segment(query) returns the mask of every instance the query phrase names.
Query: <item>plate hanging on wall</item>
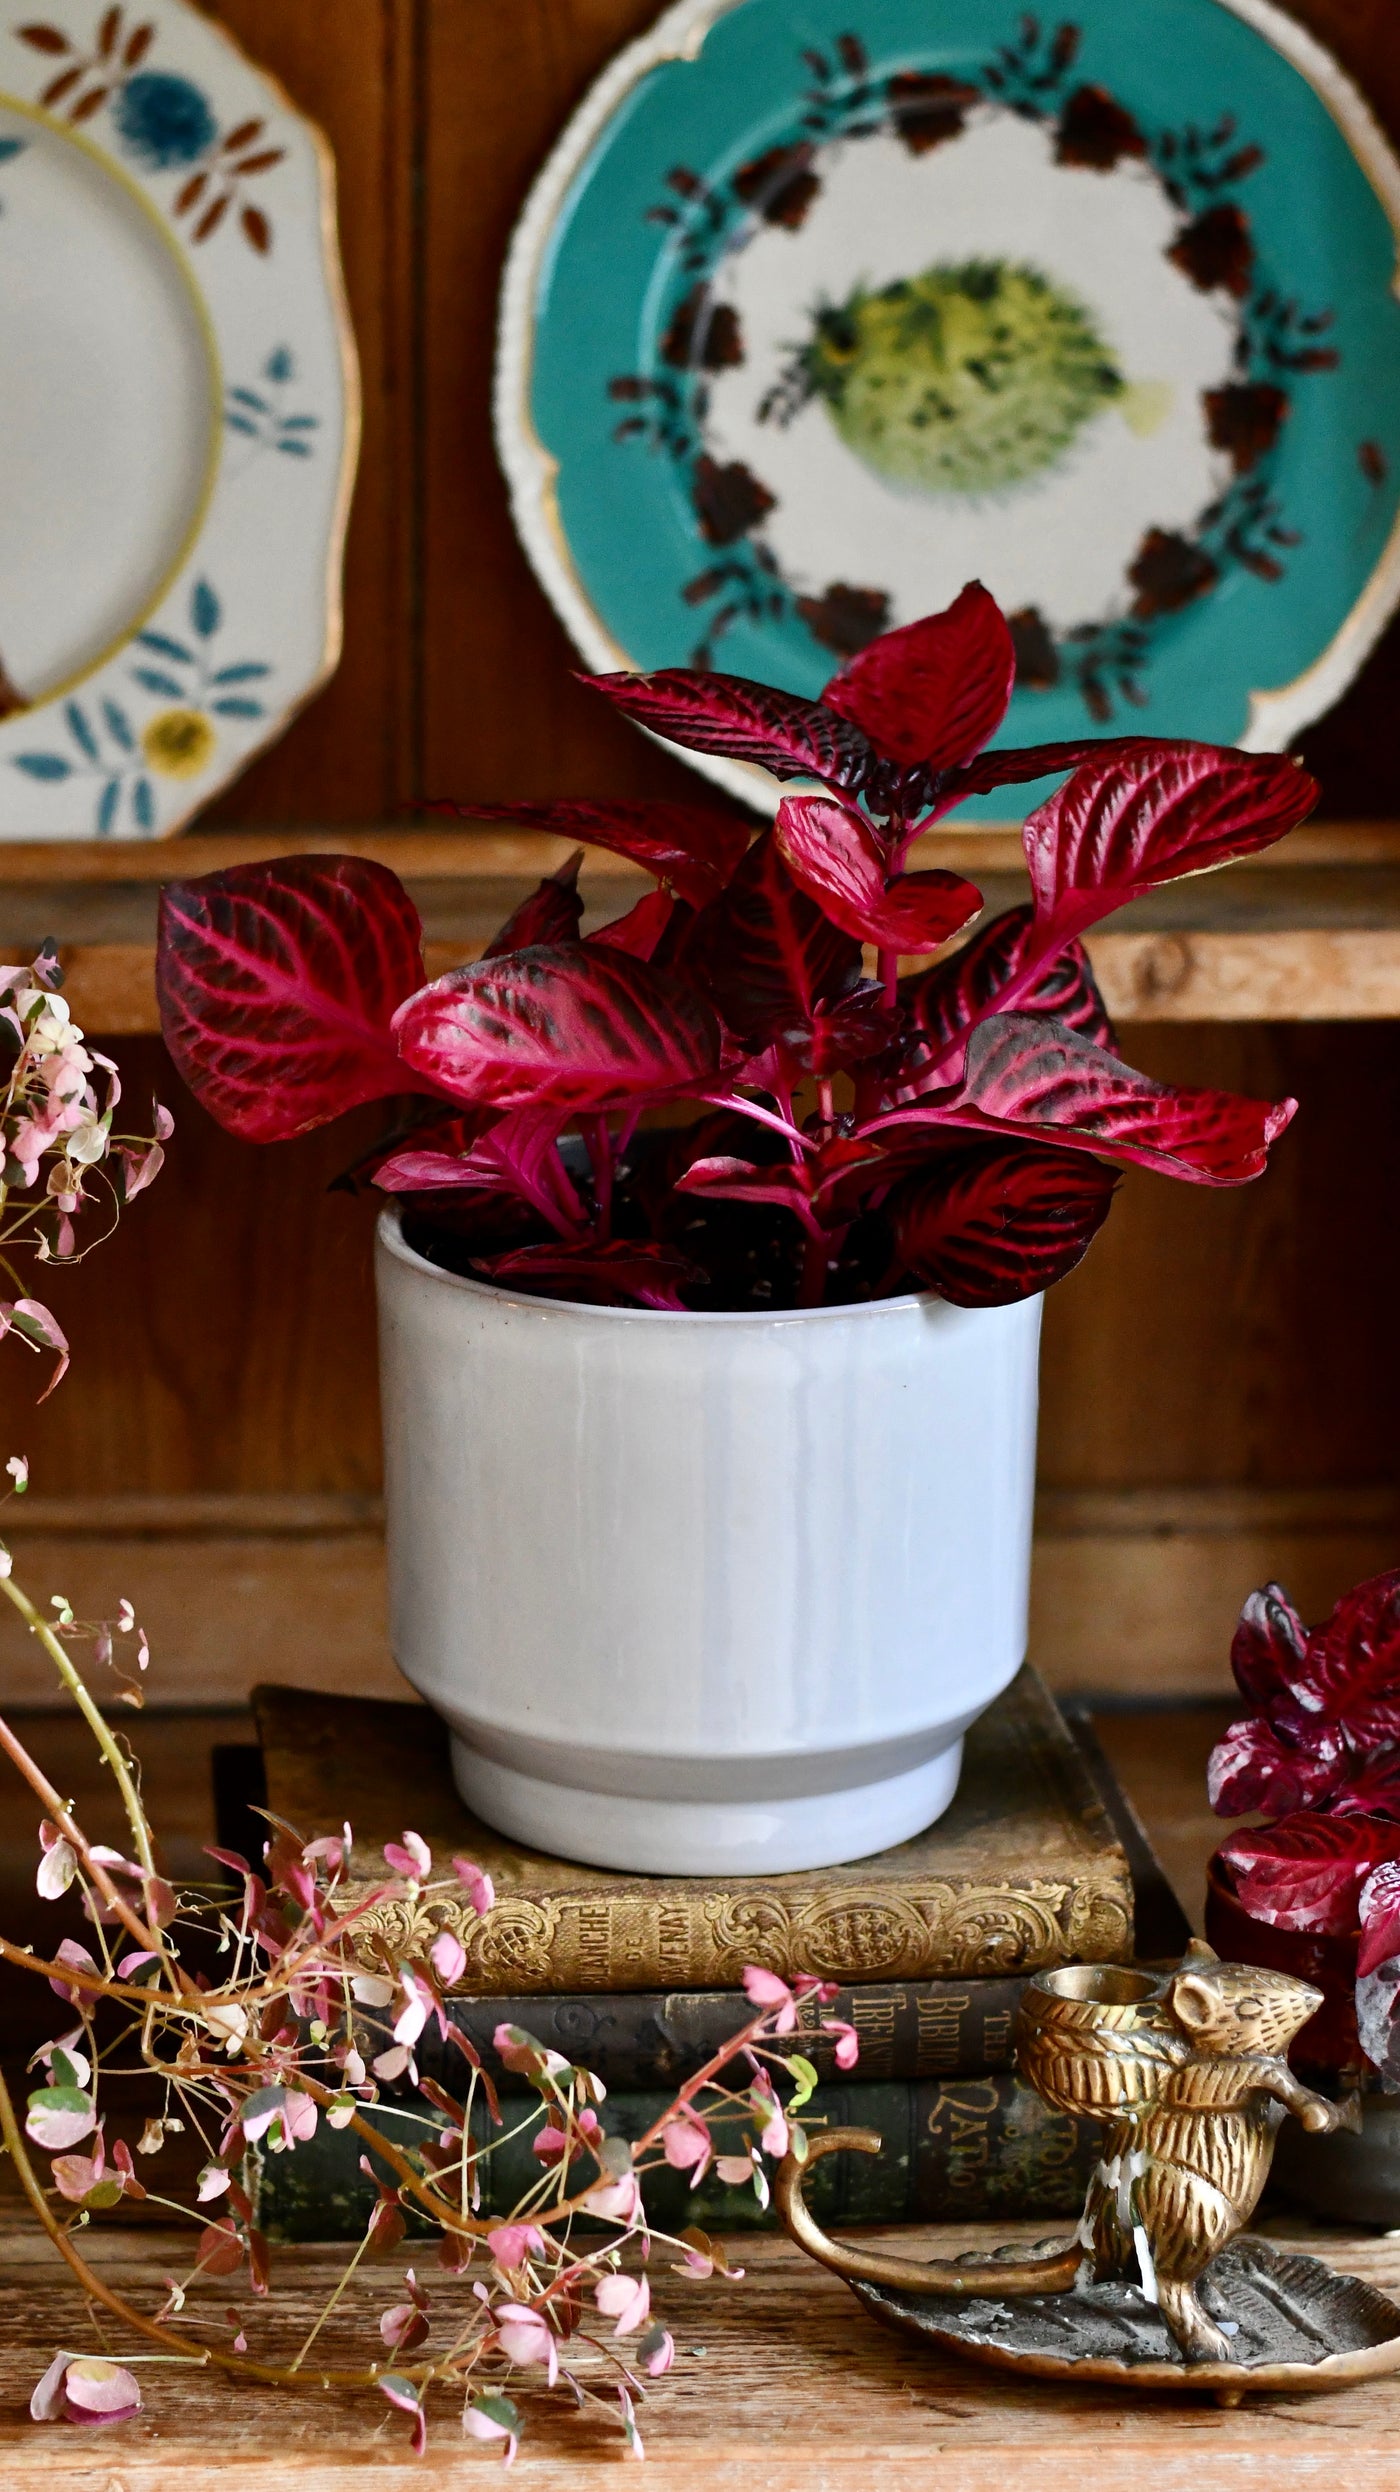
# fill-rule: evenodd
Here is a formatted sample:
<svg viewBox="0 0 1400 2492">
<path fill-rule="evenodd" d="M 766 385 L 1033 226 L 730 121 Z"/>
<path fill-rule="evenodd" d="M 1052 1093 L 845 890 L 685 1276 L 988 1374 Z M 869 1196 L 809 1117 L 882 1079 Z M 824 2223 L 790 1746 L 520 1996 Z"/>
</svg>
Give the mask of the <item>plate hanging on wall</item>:
<svg viewBox="0 0 1400 2492">
<path fill-rule="evenodd" d="M 333 167 L 324 140 L 214 23 L 181 0 L 95 8 L 81 0 L 39 0 L 0 22 L 0 839 L 157 837 L 176 829 L 275 735 L 332 670 L 340 649 L 340 557 L 358 435 L 358 377 L 335 244 Z"/>
<path fill-rule="evenodd" d="M 538 574 L 590 668 L 712 666 L 814 696 L 840 662 L 881 631 L 946 604 L 968 578 L 982 577 L 1013 620 L 1019 683 L 1000 743 L 1043 743 L 1103 728 L 1279 749 L 1340 696 L 1400 599 L 1400 168 L 1356 89 L 1315 41 L 1266 0 L 1089 0 L 1037 18 L 1005 0 L 683 0 L 607 70 L 571 122 L 530 194 L 506 267 L 497 373 L 497 432 L 518 528 Z M 775 784 L 747 765 L 684 756 L 749 802 L 773 803 Z M 970 809 L 1005 816 L 1004 793 Z"/>
</svg>

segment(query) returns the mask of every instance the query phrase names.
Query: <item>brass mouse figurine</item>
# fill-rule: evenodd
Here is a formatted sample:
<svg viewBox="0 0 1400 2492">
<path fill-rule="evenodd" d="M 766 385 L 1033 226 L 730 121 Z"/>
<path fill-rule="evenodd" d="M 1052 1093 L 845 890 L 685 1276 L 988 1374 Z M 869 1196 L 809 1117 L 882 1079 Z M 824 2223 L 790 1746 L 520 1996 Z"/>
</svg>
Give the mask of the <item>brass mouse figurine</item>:
<svg viewBox="0 0 1400 2492">
<path fill-rule="evenodd" d="M 802 2178 L 814 2159 L 845 2147 L 879 2151 L 873 2133 L 848 2130 L 812 2134 L 805 2166 L 788 2157 L 778 2177 L 777 2204 L 788 2229 L 803 2248 L 847 2279 L 956 2299 L 1064 2294 L 1081 2282 L 1126 2281 L 1155 2304 L 1187 2364 L 1229 2362 L 1232 2338 L 1203 2308 L 1195 2288 L 1211 2264 L 1251 2219 L 1267 2178 L 1277 2129 L 1290 2110 L 1313 2132 L 1360 2127 L 1357 2099 L 1333 2104 L 1302 2085 L 1286 2065 L 1286 2047 L 1322 2001 L 1318 1989 L 1282 1972 L 1224 1962 L 1195 1941 L 1179 1969 L 1159 1977 L 1134 1967 L 1078 1966 L 1036 1975 L 1024 1994 L 1016 2035 L 1018 2072 L 1052 2107 L 1104 2123 L 1104 2146 L 1074 2238 L 1028 2257 L 920 2263 L 832 2241 L 818 2229 L 802 2201 Z"/>
</svg>

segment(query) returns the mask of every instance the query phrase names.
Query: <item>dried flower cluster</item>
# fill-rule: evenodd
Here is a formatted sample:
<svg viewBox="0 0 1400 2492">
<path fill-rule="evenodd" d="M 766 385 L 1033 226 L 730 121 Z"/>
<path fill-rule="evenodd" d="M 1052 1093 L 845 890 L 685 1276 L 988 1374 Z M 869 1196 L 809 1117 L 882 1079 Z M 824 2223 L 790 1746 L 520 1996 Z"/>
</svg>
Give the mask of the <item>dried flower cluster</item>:
<svg viewBox="0 0 1400 2492">
<path fill-rule="evenodd" d="M 65 1264 L 79 1260 L 100 1238 L 79 1244 L 75 1222 L 99 1199 L 110 1215 L 99 1236 L 108 1235 L 121 1209 L 158 1174 L 173 1120 L 158 1104 L 151 1138 L 114 1134 L 113 1117 L 122 1093 L 117 1069 L 110 1059 L 88 1048 L 61 993 L 62 977 L 54 947 L 48 944 L 30 966 L 0 968 L 0 1052 L 10 1060 L 0 1114 L 4 1146 L 0 1175 L 0 1272 L 16 1294 L 0 1304 L 0 1338 L 11 1332 L 31 1347 L 55 1351 L 58 1363 L 46 1392 L 58 1384 L 69 1363 L 68 1346 L 57 1320 L 43 1303 L 25 1294 L 11 1258 L 26 1249 L 44 1263 Z M 99 1101 L 93 1078 L 101 1070 L 106 1095 Z"/>
<path fill-rule="evenodd" d="M 46 1979 L 67 2010 L 61 2031 L 38 2052 L 23 2120 L 0 2079 L 0 2128 L 32 2208 L 89 2297 L 157 2352 L 114 2360 L 59 2351 L 33 2393 L 35 2420 L 116 2423 L 140 2407 L 142 2360 L 211 2363 L 239 2377 L 305 2391 L 372 2389 L 411 2418 L 413 2453 L 425 2450 L 430 2394 L 450 2392 L 464 2432 L 513 2458 L 522 2422 L 510 2390 L 520 2382 L 606 2408 L 638 2457 L 645 2385 L 672 2365 L 674 2338 L 652 2306 L 648 2265 L 658 2251 L 685 2277 L 738 2276 L 698 2226 L 670 2236 L 650 2226 L 642 2194 L 647 2172 L 664 2164 L 698 2184 L 709 2170 L 768 2199 L 767 2161 L 806 2148 L 800 2120 L 817 2075 L 792 2038 L 814 2030 L 834 1986 L 747 1969 L 752 2016 L 634 2143 L 609 2133 L 603 2084 L 512 2025 L 497 2028 L 495 2052 L 531 2092 L 529 2110 L 499 2096 L 491 2074 L 444 2006 L 466 1963 L 460 1938 L 443 1927 L 420 1957 L 398 1962 L 359 1932 L 376 1907 L 402 1900 L 430 1919 L 435 1901 L 491 1912 L 491 1880 L 466 1858 L 441 1880 L 415 1831 L 385 1846 L 385 1877 L 343 1901 L 351 1831 L 306 1842 L 274 1819 L 260 1867 L 219 1848 L 209 1856 L 238 1882 L 212 1894 L 177 1892 L 162 1874 L 132 1759 L 93 1701 L 68 1647 L 88 1632 L 65 1606 L 50 1625 L 8 1575 L 2 1587 L 42 1643 L 93 1732 L 127 1810 L 130 1853 L 90 1841 L 9 1724 L 0 1718 L 0 1744 L 44 1809 L 35 1886 L 46 1901 L 79 1893 L 91 1936 L 32 1951 L 0 1938 L 2 1958 Z M 375 2195 L 363 2236 L 310 2330 L 279 2346 L 271 2257 L 245 2181 L 247 2150 L 295 2154 L 324 2123 L 355 2132 Z M 190 2257 L 157 2310 L 144 2310 L 110 2285 L 80 2247 L 85 2224 L 123 2199 L 147 2197 L 190 2228 Z M 482 2212 L 493 2154 L 529 2129 L 539 2176 L 506 2215 Z M 412 2211 L 434 2231 L 395 2286 L 364 2311 L 362 2263 L 398 2252 Z M 162 2191 L 154 2161 L 175 2137 L 198 2139 L 203 2163 L 186 2200 Z M 359 2316 L 370 2347 L 354 2361 L 308 2360 L 329 2322 Z M 208 2278 L 239 2280 L 253 2300 L 213 2328 L 190 2288 Z M 431 2022 L 459 2075 L 451 2090 L 417 2066 L 416 2048 Z M 843 2069 L 857 2057 L 853 2029 L 822 2018 Z M 411 2130 L 392 2090 L 406 2078 L 416 2090 Z"/>
</svg>

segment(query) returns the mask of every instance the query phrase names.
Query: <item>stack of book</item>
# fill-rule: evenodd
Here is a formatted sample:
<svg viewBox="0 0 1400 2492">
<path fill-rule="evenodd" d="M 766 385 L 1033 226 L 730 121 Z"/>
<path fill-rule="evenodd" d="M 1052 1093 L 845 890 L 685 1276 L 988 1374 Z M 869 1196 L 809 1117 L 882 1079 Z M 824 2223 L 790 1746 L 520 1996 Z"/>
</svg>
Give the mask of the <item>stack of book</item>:
<svg viewBox="0 0 1400 2492">
<path fill-rule="evenodd" d="M 822 2079 L 803 2121 L 874 2128 L 885 2139 L 881 2157 L 834 2156 L 813 2169 L 809 2202 L 825 2224 L 1075 2213 L 1099 2148 L 1093 2128 L 1047 2109 L 1013 2075 L 1013 2030 L 1022 1987 L 1032 1972 L 1067 1961 L 1123 1961 L 1143 1957 L 1176 1955 L 1188 1936 L 1181 1914 L 1086 1729 L 1068 1725 L 1029 1669 L 968 1734 L 963 1780 L 950 1810 L 918 1839 L 838 1869 L 722 1880 L 626 1876 L 526 1853 L 472 1818 L 454 1792 L 444 1728 L 425 1708 L 265 1687 L 254 1697 L 261 1750 L 223 1752 L 220 1839 L 257 1857 L 266 1826 L 249 1811 L 261 1804 L 308 1839 L 353 1826 L 350 1895 L 384 1878 L 382 1846 L 411 1828 L 428 1841 L 439 1876 L 464 1852 L 492 1876 L 497 1902 L 484 1917 L 447 1907 L 468 1962 L 448 2012 L 507 2092 L 531 2090 L 501 2069 L 491 2041 L 499 2023 L 515 2024 L 604 2080 L 608 2129 L 634 2138 L 654 2121 L 681 2082 L 753 2014 L 740 1986 L 746 1962 L 842 1984 L 827 2013 L 856 2027 L 860 2062 L 848 2077 L 835 2073 L 830 2039 L 796 2038 Z M 262 2228 L 284 2241 L 357 2237 L 374 2200 L 354 2134 L 321 2126 L 312 2142 L 266 2160 L 256 2178 Z M 647 2186 L 652 2222 L 670 2231 L 695 2222 L 723 2230 L 763 2219 L 754 2194 L 665 2168 Z M 376 1906 L 361 1925 L 367 1965 L 424 1952 L 445 1908 Z M 484 2162 L 489 2212 L 506 2211 L 540 2175 L 527 2127 Z M 419 2047 L 419 2071 L 460 2092 L 463 2061 L 429 2032 Z M 412 2135 L 413 2100 L 400 2092 L 396 2134 Z"/>
</svg>

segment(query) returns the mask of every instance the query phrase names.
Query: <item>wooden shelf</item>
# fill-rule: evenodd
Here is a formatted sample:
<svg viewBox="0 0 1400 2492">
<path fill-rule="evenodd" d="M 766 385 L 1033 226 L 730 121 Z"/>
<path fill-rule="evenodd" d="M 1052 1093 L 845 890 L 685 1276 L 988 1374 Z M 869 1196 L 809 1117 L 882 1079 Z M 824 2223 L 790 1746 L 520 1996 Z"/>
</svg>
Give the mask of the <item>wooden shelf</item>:
<svg viewBox="0 0 1400 2492">
<path fill-rule="evenodd" d="M 61 1591 L 82 1617 L 111 1616 L 120 1597 L 131 1598 L 154 1652 L 145 1698 L 151 1708 L 238 1704 L 269 1670 L 298 1684 L 372 1696 L 403 1693 L 389 1650 L 382 1508 L 370 1495 L 245 1494 L 47 1498 L 32 1495 L 8 1513 L 5 1534 L 20 1579 L 42 1605 Z M 1246 1595 L 1273 1575 L 1285 1581 L 1307 1617 L 1323 1616 L 1339 1588 L 1392 1564 L 1400 1523 L 1400 1488 L 1384 1482 L 1371 1488 L 1171 1488 L 1041 1492 L 1033 1554 L 1030 1653 L 1057 1692 L 1132 1701 L 1230 1697 L 1229 1644 Z M 6 1702 L 28 1707 L 52 1702 L 52 1670 L 33 1641 L 12 1637 L 5 1648 Z"/>
<path fill-rule="evenodd" d="M 1400 1017 L 1400 827 L 1392 823 L 1309 826 L 1266 855 L 1167 888 L 1121 912 L 1088 946 L 1109 1007 L 1116 1020 L 1128 1022 L 1372 1020 Z M 19 844 L 0 850 L 0 944 L 8 958 L 52 935 L 59 941 L 76 1018 L 95 1033 L 121 1035 L 157 1029 L 152 965 L 159 884 L 265 857 L 313 850 L 374 857 L 393 865 L 409 886 L 424 918 L 426 967 L 433 977 L 476 955 L 531 882 L 563 860 L 570 843 L 546 835 L 467 828 L 445 832 L 390 828 L 199 834 L 151 847 L 111 843 Z M 932 832 L 920 843 L 917 863 L 948 865 L 976 879 L 991 911 L 1023 900 L 1028 890 L 1016 830 L 994 827 Z M 590 927 L 627 908 L 648 882 L 616 859 L 594 850 L 586 867 Z"/>
</svg>

